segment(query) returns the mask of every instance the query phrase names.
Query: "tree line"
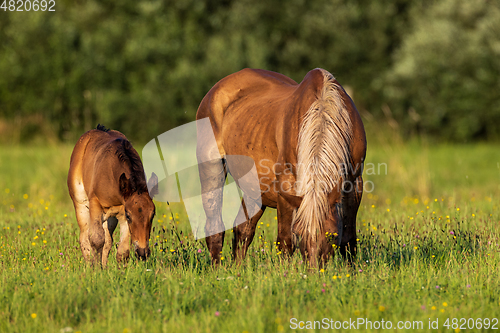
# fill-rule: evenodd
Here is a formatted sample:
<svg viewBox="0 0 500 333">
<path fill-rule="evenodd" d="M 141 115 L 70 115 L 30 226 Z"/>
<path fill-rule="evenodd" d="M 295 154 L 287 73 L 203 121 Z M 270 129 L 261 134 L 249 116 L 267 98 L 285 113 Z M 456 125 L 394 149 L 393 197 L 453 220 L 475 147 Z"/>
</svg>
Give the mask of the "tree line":
<svg viewBox="0 0 500 333">
<path fill-rule="evenodd" d="M 56 12 L 13 12 L 0 10 L 0 119 L 13 126 L 0 126 L 0 131 L 17 128 L 20 141 L 28 141 L 48 127 L 58 140 L 72 140 L 98 123 L 120 130 L 132 139 L 145 142 L 169 129 L 193 120 L 201 99 L 218 80 L 245 67 L 268 69 L 282 73 L 299 82 L 310 69 L 320 67 L 330 71 L 351 94 L 360 112 L 380 122 L 388 121 L 406 135 L 421 134 L 449 141 L 498 140 L 500 124 L 500 2 L 488 0 L 357 0 L 351 1 L 329 0 L 169 0 L 131 1 L 61 0 L 56 3 Z"/>
</svg>

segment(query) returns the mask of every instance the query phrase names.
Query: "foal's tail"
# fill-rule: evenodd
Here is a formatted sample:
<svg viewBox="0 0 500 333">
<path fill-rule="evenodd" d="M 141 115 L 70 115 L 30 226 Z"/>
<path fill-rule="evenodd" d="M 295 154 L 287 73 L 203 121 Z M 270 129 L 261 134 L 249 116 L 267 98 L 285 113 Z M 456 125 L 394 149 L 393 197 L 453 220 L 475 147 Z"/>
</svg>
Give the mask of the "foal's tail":
<svg viewBox="0 0 500 333">
<path fill-rule="evenodd" d="M 328 194 L 339 189 L 345 177 L 346 168 L 350 160 L 350 152 L 349 147 L 352 136 L 352 126 L 348 110 L 343 101 L 342 97 L 343 89 L 329 72 L 319 69 L 323 75 L 323 86 L 318 97 L 312 104 L 306 113 L 299 132 L 298 149 L 297 195 L 302 196 L 303 200 L 294 217 L 293 228 L 294 232 L 305 242 L 306 248 L 312 250 L 310 246 L 317 243 L 318 235 L 323 232 L 323 223 L 330 212 L 330 205 L 328 201 Z"/>
</svg>

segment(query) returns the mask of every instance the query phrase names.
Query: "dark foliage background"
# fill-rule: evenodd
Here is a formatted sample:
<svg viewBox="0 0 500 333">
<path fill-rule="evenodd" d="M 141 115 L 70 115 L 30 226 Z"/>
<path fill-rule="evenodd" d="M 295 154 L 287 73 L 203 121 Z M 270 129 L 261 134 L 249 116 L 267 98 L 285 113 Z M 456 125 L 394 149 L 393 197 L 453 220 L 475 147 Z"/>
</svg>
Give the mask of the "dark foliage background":
<svg viewBox="0 0 500 333">
<path fill-rule="evenodd" d="M 447 141 L 460 141 L 498 139 L 500 128 L 500 2 L 485 0 L 375 0 L 342 1 L 338 0 L 256 0 L 104 1 L 86 0 L 75 1 L 56 1 L 56 12 L 13 12 L 0 10 L 0 137 L 10 142 L 30 141 L 37 137 L 49 136 L 56 140 L 74 140 L 85 131 L 100 123 L 123 132 L 130 138 L 145 142 L 169 129 L 194 119 L 197 107 L 205 94 L 218 80 L 245 67 L 261 68 L 281 72 L 299 82 L 310 69 L 321 67 L 331 71 L 351 94 L 361 113 L 368 119 L 389 124 L 406 136 L 424 135 Z"/>
</svg>

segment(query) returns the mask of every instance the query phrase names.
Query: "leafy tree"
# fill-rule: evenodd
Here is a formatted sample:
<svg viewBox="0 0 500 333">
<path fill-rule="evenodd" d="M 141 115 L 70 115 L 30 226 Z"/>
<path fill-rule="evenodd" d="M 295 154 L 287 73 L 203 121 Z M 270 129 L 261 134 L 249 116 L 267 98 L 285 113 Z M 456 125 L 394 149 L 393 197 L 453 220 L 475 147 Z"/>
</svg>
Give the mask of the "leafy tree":
<svg viewBox="0 0 500 333">
<path fill-rule="evenodd" d="M 479 0 L 472 4 L 462 0 L 445 0 L 438 2 L 427 0 L 355 0 L 347 2 L 338 0 L 220 0 L 164 0 L 132 1 L 60 0 L 55 12 L 0 12 L 0 117 L 21 124 L 22 138 L 32 135 L 39 123 L 49 124 L 61 140 L 73 140 L 99 122 L 123 132 L 129 137 L 144 142 L 171 128 L 193 120 L 201 99 L 218 80 L 245 67 L 263 68 L 280 72 L 300 82 L 309 69 L 321 67 L 331 71 L 343 85 L 349 87 L 358 108 L 366 109 L 379 118 L 383 110 L 390 110 L 406 132 L 420 132 L 451 140 L 462 140 L 496 136 L 498 120 L 499 25 L 498 2 Z"/>
</svg>

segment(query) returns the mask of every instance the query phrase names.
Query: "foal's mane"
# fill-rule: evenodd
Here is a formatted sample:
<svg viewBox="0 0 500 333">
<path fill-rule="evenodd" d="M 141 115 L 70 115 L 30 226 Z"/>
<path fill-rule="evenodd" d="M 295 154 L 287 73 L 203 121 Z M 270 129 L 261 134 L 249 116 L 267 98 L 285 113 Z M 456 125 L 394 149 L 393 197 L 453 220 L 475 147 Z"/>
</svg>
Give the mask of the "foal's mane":
<svg viewBox="0 0 500 333">
<path fill-rule="evenodd" d="M 349 144 L 353 135 L 351 121 L 346 107 L 341 96 L 342 88 L 335 81 L 334 76 L 325 70 L 320 69 L 323 75 L 323 86 L 317 98 L 312 104 L 305 115 L 299 133 L 298 146 L 297 195 L 304 198 L 295 215 L 294 224 L 295 231 L 308 242 L 316 241 L 329 212 L 328 194 L 334 190 L 337 186 L 341 186 L 350 160 Z"/>
<path fill-rule="evenodd" d="M 108 132 L 110 130 L 103 125 L 99 124 L 98 124 L 96 128 L 96 129 L 104 132 Z"/>
<path fill-rule="evenodd" d="M 148 192 L 147 186 L 144 174 L 143 167 L 141 160 L 139 156 L 129 141 L 125 139 L 120 138 L 115 140 L 115 142 L 118 142 L 115 153 L 119 161 L 127 165 L 130 169 L 130 176 L 131 182 L 133 189 L 137 191 L 139 195 L 144 192 Z"/>
</svg>

